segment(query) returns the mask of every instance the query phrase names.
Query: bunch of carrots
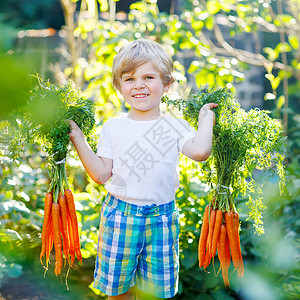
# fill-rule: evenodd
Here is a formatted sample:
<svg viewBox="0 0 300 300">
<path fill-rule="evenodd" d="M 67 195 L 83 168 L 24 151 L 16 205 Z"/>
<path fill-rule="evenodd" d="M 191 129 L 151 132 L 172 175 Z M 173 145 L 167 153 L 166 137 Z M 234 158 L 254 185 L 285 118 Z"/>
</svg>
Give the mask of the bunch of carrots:
<svg viewBox="0 0 300 300">
<path fill-rule="evenodd" d="M 217 253 L 220 263 L 220 269 L 218 273 L 222 270 L 222 275 L 225 286 L 229 288 L 229 278 L 228 271 L 231 261 L 232 261 L 234 267 L 237 271 L 238 276 L 241 278 L 244 274 L 244 266 L 241 251 L 239 232 L 239 215 L 235 210 L 225 211 L 221 209 L 214 208 L 213 205 L 207 205 L 204 212 L 204 216 L 201 231 L 198 248 L 199 267 L 206 270 L 210 263 Z"/>
<path fill-rule="evenodd" d="M 45 197 L 44 218 L 42 230 L 42 243 L 40 255 L 40 260 L 47 272 L 50 259 L 50 255 L 54 244 L 55 254 L 55 267 L 54 271 L 56 276 L 61 275 L 63 264 L 63 258 L 67 261 L 70 267 L 72 267 L 76 256 L 79 261 L 82 262 L 81 250 L 79 237 L 78 224 L 74 200 L 73 193 L 68 187 L 64 190 L 63 187 L 63 182 L 67 183 L 64 163 L 60 163 L 57 167 L 54 177 L 47 192 Z M 45 255 L 46 262 L 44 265 L 42 260 Z"/>
<path fill-rule="evenodd" d="M 92 149 L 96 152 L 95 127 L 95 106 L 93 100 L 84 98 L 81 93 L 71 82 L 67 82 L 64 86 L 53 84 L 49 81 L 44 81 L 37 74 L 37 86 L 33 88 L 29 91 L 29 98 L 25 105 L 20 107 L 16 113 L 16 126 L 13 130 L 15 138 L 12 139 L 9 146 L 10 156 L 13 160 L 17 160 L 23 152 L 23 147 L 27 145 L 36 144 L 40 145 L 41 149 L 47 154 L 47 158 L 51 182 L 45 196 L 44 213 L 42 232 L 42 243 L 40 255 L 40 260 L 47 272 L 49 266 L 50 258 L 50 254 L 54 246 L 55 254 L 55 267 L 54 271 L 56 276 L 61 276 L 63 265 L 68 263 L 67 277 L 70 269 L 73 265 L 76 257 L 81 262 L 82 260 L 77 217 L 75 207 L 73 194 L 69 187 L 66 172 L 65 164 L 69 148 L 70 138 L 69 134 L 71 129 L 68 120 L 72 120 L 80 127 Z"/>
<path fill-rule="evenodd" d="M 215 87 L 201 87 L 197 93 L 189 95 L 182 99 L 171 99 L 165 97 L 161 100 L 169 106 L 173 106 L 182 112 L 183 118 L 198 130 L 199 112 L 206 103 L 218 103 L 217 107 L 213 108 L 215 115 L 215 124 L 213 128 L 213 134 L 212 151 L 210 157 L 201 165 L 202 173 L 207 175 L 207 179 L 211 189 L 210 199 L 214 199 L 205 210 L 199 243 L 199 266 L 206 269 L 217 253 L 219 258 L 223 277 L 225 285 L 229 287 L 228 271 L 231 261 L 239 277 L 243 277 L 244 267 L 241 251 L 239 233 L 239 215 L 236 210 L 234 200 L 239 196 L 251 195 L 246 205 L 250 207 L 249 220 L 253 219 L 257 234 L 262 234 L 264 231 L 261 211 L 262 205 L 262 184 L 256 180 L 253 174 L 254 169 L 267 170 L 270 175 L 276 171 L 280 179 L 279 186 L 282 193 L 286 178 L 283 165 L 285 144 L 282 126 L 279 121 L 270 117 L 269 112 L 255 108 L 246 112 L 241 106 L 233 93 L 225 88 L 216 89 Z"/>
</svg>

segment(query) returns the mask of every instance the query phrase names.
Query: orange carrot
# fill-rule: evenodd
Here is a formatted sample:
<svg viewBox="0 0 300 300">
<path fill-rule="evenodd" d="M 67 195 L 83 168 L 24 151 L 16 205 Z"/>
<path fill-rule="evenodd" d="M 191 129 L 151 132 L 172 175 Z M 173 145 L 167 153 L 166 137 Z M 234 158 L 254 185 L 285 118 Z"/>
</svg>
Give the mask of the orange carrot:
<svg viewBox="0 0 300 300">
<path fill-rule="evenodd" d="M 206 247 L 207 239 L 209 228 L 209 216 L 208 218 L 209 212 L 209 205 L 207 205 L 204 212 L 204 216 L 202 224 L 201 232 L 198 247 L 198 251 L 199 267 L 201 268 L 203 264 L 204 260 Z"/>
<path fill-rule="evenodd" d="M 218 255 L 220 262 L 222 273 L 223 280 L 226 287 L 230 287 L 229 286 L 228 267 L 226 253 L 226 237 L 227 233 L 226 232 L 226 228 L 225 224 L 221 224 L 220 231 L 220 233 L 217 245 L 218 251 Z"/>
<path fill-rule="evenodd" d="M 70 189 L 66 189 L 68 190 L 65 190 L 65 194 L 67 202 L 67 205 L 71 220 L 73 235 L 74 241 L 75 251 L 77 258 L 81 263 L 82 261 L 82 259 L 80 247 L 80 242 L 78 228 L 78 224 L 75 206 L 73 194 L 71 190 Z"/>
<path fill-rule="evenodd" d="M 60 226 L 60 208 L 58 203 L 53 202 L 52 207 L 52 213 L 53 231 L 53 235 L 55 251 L 55 274 L 56 276 L 61 275 L 61 271 L 63 264 L 62 248 L 62 244 Z"/>
<path fill-rule="evenodd" d="M 61 216 L 62 226 L 61 231 L 62 229 L 63 243 L 63 251 L 66 258 L 68 257 L 69 251 L 69 246 L 68 227 L 68 223 L 67 208 L 66 197 L 63 195 L 61 193 L 58 199 L 58 204 L 59 202 Z"/>
<path fill-rule="evenodd" d="M 44 218 L 42 230 L 42 245 L 40 255 L 40 261 L 43 266 L 42 259 L 42 258 L 45 254 L 46 250 L 46 243 L 49 233 L 49 225 L 48 227 L 49 219 L 51 214 L 51 210 L 52 206 L 53 196 L 51 192 L 47 192 L 45 197 L 44 214 Z"/>
<path fill-rule="evenodd" d="M 49 233 L 46 242 L 46 270 L 48 269 L 48 265 L 50 256 L 50 253 L 52 249 L 53 239 L 53 231 L 52 216 L 52 212 L 49 219 L 48 227 L 49 225 L 48 231 Z"/>
<path fill-rule="evenodd" d="M 216 213 L 214 228 L 212 239 L 212 251 L 211 255 L 214 256 L 216 255 L 217 248 L 217 244 L 219 237 L 220 229 L 222 224 L 223 218 L 223 211 L 221 210 L 217 210 Z"/>
<path fill-rule="evenodd" d="M 72 266 L 75 260 L 75 247 L 74 242 L 73 231 L 71 222 L 71 218 L 69 212 L 70 211 L 67 211 L 68 221 L 68 232 L 70 245 L 69 250 L 69 255 L 71 256 L 71 260 L 70 265 Z"/>
<path fill-rule="evenodd" d="M 212 241 L 214 229 L 216 213 L 216 210 L 212 209 L 210 213 L 209 225 L 209 229 L 207 241 L 207 250 L 210 256 L 212 257 Z"/>
<path fill-rule="evenodd" d="M 209 266 L 211 259 L 211 255 L 209 251 L 208 252 L 208 247 L 207 247 L 204 259 L 203 266 L 204 270 Z"/>
<path fill-rule="evenodd" d="M 225 251 L 226 255 L 226 260 L 228 268 L 229 268 L 231 262 L 231 258 L 230 249 L 228 236 L 226 231 Z"/>
<path fill-rule="evenodd" d="M 233 212 L 231 211 L 229 212 L 225 212 L 225 216 L 226 228 L 229 241 L 230 248 L 232 260 L 234 267 L 238 270 L 240 270 L 240 265 L 239 248 L 238 243 L 236 239 L 236 234 L 233 222 Z"/>
<path fill-rule="evenodd" d="M 240 238 L 239 231 L 239 215 L 237 212 L 233 212 L 233 224 L 235 232 L 236 238 L 238 244 L 238 248 L 239 262 L 238 275 L 240 278 L 243 277 L 244 273 L 244 267 L 243 260 L 241 252 Z"/>
</svg>

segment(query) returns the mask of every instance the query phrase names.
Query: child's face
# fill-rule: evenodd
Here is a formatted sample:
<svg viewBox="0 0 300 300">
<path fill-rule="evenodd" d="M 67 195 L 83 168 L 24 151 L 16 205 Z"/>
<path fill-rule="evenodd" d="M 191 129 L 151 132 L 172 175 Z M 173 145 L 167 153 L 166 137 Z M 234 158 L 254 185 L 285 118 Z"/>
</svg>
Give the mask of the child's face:
<svg viewBox="0 0 300 300">
<path fill-rule="evenodd" d="M 166 92 L 169 88 L 170 85 L 164 86 L 164 85 L 161 79 L 159 71 L 156 70 L 151 62 L 148 62 L 138 67 L 133 73 L 126 73 L 122 75 L 120 82 L 120 91 L 123 96 L 125 101 L 131 106 L 131 110 L 133 113 L 136 112 L 154 113 L 155 114 L 158 110 L 163 92 Z"/>
</svg>

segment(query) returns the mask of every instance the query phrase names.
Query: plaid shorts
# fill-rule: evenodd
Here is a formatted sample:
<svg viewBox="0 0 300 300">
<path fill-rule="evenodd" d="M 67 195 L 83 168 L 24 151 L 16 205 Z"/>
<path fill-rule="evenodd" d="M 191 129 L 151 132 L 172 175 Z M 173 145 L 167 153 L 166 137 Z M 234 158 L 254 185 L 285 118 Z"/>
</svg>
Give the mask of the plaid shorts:
<svg viewBox="0 0 300 300">
<path fill-rule="evenodd" d="M 179 215 L 175 207 L 175 201 L 165 204 L 160 205 L 142 206 L 131 204 L 116 198 L 109 193 L 102 207 L 98 246 L 94 277 L 94 287 L 101 290 L 105 294 L 113 296 L 125 293 L 130 288 L 136 285 L 139 290 L 160 298 L 171 298 L 177 293 L 178 285 L 179 259 Z"/>
</svg>

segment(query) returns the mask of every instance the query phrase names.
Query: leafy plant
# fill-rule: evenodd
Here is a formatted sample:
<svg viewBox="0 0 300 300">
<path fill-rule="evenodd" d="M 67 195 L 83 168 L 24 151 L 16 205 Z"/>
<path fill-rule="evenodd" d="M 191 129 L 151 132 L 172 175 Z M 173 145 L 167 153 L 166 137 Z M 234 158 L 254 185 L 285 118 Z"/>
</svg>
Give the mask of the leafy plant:
<svg viewBox="0 0 300 300">
<path fill-rule="evenodd" d="M 212 154 L 208 160 L 202 165 L 202 169 L 205 173 L 212 188 L 211 198 L 214 207 L 228 212 L 232 209 L 236 211 L 234 200 L 239 194 L 249 194 L 248 206 L 250 207 L 249 218 L 254 219 L 254 225 L 258 234 L 263 233 L 263 229 L 261 211 L 264 208 L 262 196 L 262 183 L 255 179 L 255 174 L 258 170 L 270 172 L 265 176 L 273 176 L 277 172 L 281 180 L 279 186 L 282 192 L 285 179 L 283 163 L 284 139 L 280 122 L 270 117 L 267 111 L 257 109 L 252 109 L 247 112 L 241 107 L 232 93 L 224 88 L 220 89 L 216 89 L 212 88 L 208 89 L 202 88 L 198 93 L 190 95 L 184 99 L 178 99 L 174 100 L 166 99 L 163 101 L 168 105 L 173 105 L 183 112 L 183 117 L 190 122 L 193 126 L 197 128 L 198 118 L 199 111 L 204 104 L 212 102 L 217 103 L 219 107 L 215 108 L 216 120 L 216 124 L 213 130 L 213 143 Z"/>
<path fill-rule="evenodd" d="M 68 186 L 65 168 L 65 161 L 68 150 L 70 126 L 67 121 L 71 119 L 77 123 L 91 144 L 95 151 L 95 142 L 93 134 L 95 126 L 94 105 L 92 100 L 88 100 L 82 97 L 79 91 L 72 86 L 70 81 L 62 87 L 49 82 L 44 82 L 38 77 L 39 83 L 37 89 L 32 91 L 28 103 L 20 109 L 20 113 L 17 120 L 18 127 L 15 131 L 15 138 L 10 141 L 10 155 L 14 160 L 19 157 L 23 147 L 27 144 L 38 143 L 48 155 L 49 169 L 52 180 L 48 192 L 54 191 L 55 195 L 54 202 L 57 202 L 58 193 L 63 190 L 64 185 Z"/>
<path fill-rule="evenodd" d="M 48 155 L 49 166 L 51 181 L 45 197 L 44 212 L 44 219 L 42 233 L 42 244 L 40 256 L 40 260 L 43 265 L 42 258 L 46 254 L 46 270 L 48 270 L 48 264 L 53 241 L 54 241 L 55 253 L 55 275 L 60 275 L 63 264 L 63 259 L 61 237 L 63 237 L 64 256 L 68 257 L 69 253 L 71 257 L 70 264 L 71 267 L 75 259 L 75 253 L 79 261 L 82 261 L 78 228 L 78 224 L 73 194 L 69 188 L 65 165 L 66 157 L 68 150 L 70 126 L 67 120 L 72 120 L 76 122 L 84 134 L 90 138 L 95 126 L 94 109 L 93 101 L 84 99 L 80 94 L 79 90 L 75 89 L 70 82 L 61 87 L 48 82 L 44 83 L 39 77 L 39 87 L 32 92 L 28 102 L 20 111 L 17 121 L 18 126 L 15 137 L 10 144 L 11 157 L 15 159 L 20 157 L 21 147 L 29 143 L 38 143 Z M 53 232 L 53 240 L 50 233 L 51 229 Z"/>
</svg>

